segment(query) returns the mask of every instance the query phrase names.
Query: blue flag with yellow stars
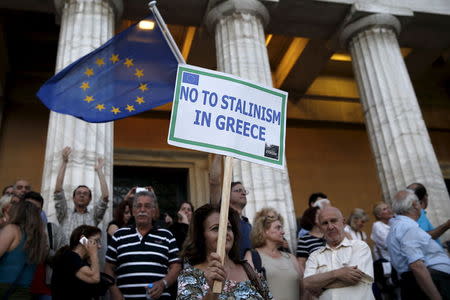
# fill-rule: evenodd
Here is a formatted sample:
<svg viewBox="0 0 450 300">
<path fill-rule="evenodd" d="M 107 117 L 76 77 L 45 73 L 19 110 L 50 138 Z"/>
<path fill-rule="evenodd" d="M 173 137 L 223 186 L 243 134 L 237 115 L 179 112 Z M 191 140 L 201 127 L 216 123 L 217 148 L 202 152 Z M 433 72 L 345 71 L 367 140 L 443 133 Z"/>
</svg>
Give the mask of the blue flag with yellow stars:
<svg viewBox="0 0 450 300">
<path fill-rule="evenodd" d="M 59 72 L 45 83 L 40 89 L 37 94 L 40 100 L 50 109 L 56 112 L 71 115 L 83 120 L 96 123 L 112 121 L 134 115 L 172 101 L 178 64 L 177 60 L 152 14 L 140 23 L 148 26 L 134 25 L 114 37 L 97 49 L 74 62 Z"/>
</svg>

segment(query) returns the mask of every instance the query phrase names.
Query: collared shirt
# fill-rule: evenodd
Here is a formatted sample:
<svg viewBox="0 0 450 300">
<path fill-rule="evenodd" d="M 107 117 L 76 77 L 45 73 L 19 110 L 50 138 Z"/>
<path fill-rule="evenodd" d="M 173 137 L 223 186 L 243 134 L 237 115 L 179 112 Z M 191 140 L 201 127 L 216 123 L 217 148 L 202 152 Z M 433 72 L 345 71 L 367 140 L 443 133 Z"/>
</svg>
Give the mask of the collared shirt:
<svg viewBox="0 0 450 300">
<path fill-rule="evenodd" d="M 58 221 L 64 232 L 65 236 L 69 239 L 73 230 L 79 226 L 84 225 L 97 226 L 103 219 L 106 210 L 109 204 L 100 198 L 95 204 L 93 212 L 88 210 L 84 213 L 80 213 L 74 210 L 70 213 L 68 206 L 67 201 L 65 197 L 64 191 L 62 191 L 54 194 L 55 208 Z"/>
<path fill-rule="evenodd" d="M 411 218 L 403 215 L 398 215 L 392 223 L 391 221 L 391 228 L 387 238 L 387 244 L 389 253 L 391 258 L 391 263 L 400 275 L 401 274 L 410 270 L 408 265 L 421 259 L 427 267 L 450 274 L 450 259 L 441 247 L 432 239 L 430 235 L 420 228 L 418 223 Z"/>
<path fill-rule="evenodd" d="M 374 260 L 377 260 L 381 258 L 385 259 L 389 261 L 390 261 L 390 258 L 389 253 L 387 248 L 386 239 L 390 229 L 389 225 L 384 223 L 381 221 L 375 221 L 377 222 L 373 223 L 372 232 L 370 237 L 374 243 L 373 254 L 374 252 Z"/>
<path fill-rule="evenodd" d="M 435 228 L 431 223 L 427 217 L 427 213 L 425 209 L 421 209 L 421 213 L 419 219 L 417 220 L 417 224 L 418 222 L 420 228 L 427 232 L 435 229 Z M 440 245 L 441 247 L 442 245 L 440 241 L 439 238 L 434 240 Z"/>
<path fill-rule="evenodd" d="M 304 274 L 304 278 L 314 275 L 331 271 L 348 266 L 356 266 L 368 276 L 355 285 L 346 287 L 326 289 L 320 296 L 319 299 L 324 300 L 336 300 L 340 299 L 344 300 L 353 299 L 375 299 L 372 292 L 373 272 L 373 265 L 371 253 L 369 246 L 365 242 L 358 240 L 349 240 L 345 237 L 342 242 L 335 248 L 331 248 L 328 244 L 312 253 L 306 262 Z"/>
<path fill-rule="evenodd" d="M 139 233 L 135 226 L 121 228 L 115 232 L 108 247 L 106 255 L 106 261 L 116 266 L 117 286 L 121 291 L 125 299 L 146 299 L 145 287 L 150 283 L 160 280 L 167 274 L 169 265 L 173 263 L 179 263 L 178 250 L 175 239 L 169 230 L 153 226 L 151 230 L 144 236 Z M 170 295 L 166 289 L 159 299 L 169 299 Z"/>
<path fill-rule="evenodd" d="M 251 249 L 252 247 L 250 237 L 250 233 L 252 229 L 252 227 L 250 223 L 249 222 L 248 218 L 241 216 L 240 221 L 240 241 L 239 239 L 240 255 L 241 259 L 244 259 L 245 254 L 246 250 Z"/>
</svg>

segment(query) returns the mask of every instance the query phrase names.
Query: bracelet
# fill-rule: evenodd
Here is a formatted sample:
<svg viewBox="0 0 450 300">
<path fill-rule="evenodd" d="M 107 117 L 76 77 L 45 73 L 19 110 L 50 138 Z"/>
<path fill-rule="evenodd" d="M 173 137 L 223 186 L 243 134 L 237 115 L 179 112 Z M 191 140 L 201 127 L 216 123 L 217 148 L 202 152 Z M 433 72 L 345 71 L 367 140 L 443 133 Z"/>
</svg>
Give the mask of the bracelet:
<svg viewBox="0 0 450 300">
<path fill-rule="evenodd" d="M 166 290 L 168 287 L 168 281 L 167 283 L 166 279 L 163 278 L 162 280 L 164 284 Z"/>
</svg>

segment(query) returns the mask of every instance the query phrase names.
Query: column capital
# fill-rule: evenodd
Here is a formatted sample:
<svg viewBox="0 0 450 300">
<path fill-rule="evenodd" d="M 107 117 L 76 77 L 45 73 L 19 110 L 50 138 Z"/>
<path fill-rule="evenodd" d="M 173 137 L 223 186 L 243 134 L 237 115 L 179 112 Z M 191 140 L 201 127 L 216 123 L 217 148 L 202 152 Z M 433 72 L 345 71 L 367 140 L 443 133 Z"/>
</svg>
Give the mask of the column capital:
<svg viewBox="0 0 450 300">
<path fill-rule="evenodd" d="M 399 20 L 395 16 L 388 14 L 373 14 L 363 17 L 346 25 L 342 31 L 339 38 L 341 46 L 347 49 L 348 45 L 352 37 L 361 32 L 371 28 L 382 27 L 392 29 L 398 36 L 401 30 L 401 25 Z"/>
<path fill-rule="evenodd" d="M 268 24 L 270 17 L 267 8 L 258 0 L 226 0 L 217 4 L 218 0 L 216 3 L 207 13 L 205 21 L 207 27 L 210 31 L 214 31 L 216 23 L 221 19 L 234 13 L 249 13 L 259 17 L 263 25 L 264 26 Z"/>
<path fill-rule="evenodd" d="M 122 15 L 123 11 L 123 0 L 102 0 L 110 4 L 111 6 L 114 10 L 115 14 L 115 18 L 119 20 Z M 62 15 L 62 11 L 64 7 L 64 4 L 69 0 L 54 0 L 55 10 L 58 16 L 58 18 Z M 82 2 L 87 0 L 77 0 Z"/>
</svg>

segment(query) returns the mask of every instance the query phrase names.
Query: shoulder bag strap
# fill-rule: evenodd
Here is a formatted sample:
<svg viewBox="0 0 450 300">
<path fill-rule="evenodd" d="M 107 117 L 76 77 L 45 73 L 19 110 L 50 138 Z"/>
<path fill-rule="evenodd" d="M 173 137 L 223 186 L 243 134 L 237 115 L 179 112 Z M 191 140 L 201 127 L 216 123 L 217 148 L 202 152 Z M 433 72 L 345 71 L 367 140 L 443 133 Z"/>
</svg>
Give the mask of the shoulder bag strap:
<svg viewBox="0 0 450 300">
<path fill-rule="evenodd" d="M 252 260 L 256 271 L 264 276 L 264 278 L 267 278 L 265 269 L 262 265 L 262 261 L 261 257 L 259 253 L 256 249 L 251 249 Z"/>
<path fill-rule="evenodd" d="M 248 277 L 252 283 L 252 284 L 263 298 L 263 299 L 268 300 L 270 299 L 268 290 L 264 287 L 258 275 L 247 261 L 242 261 L 242 265 Z"/>
</svg>

